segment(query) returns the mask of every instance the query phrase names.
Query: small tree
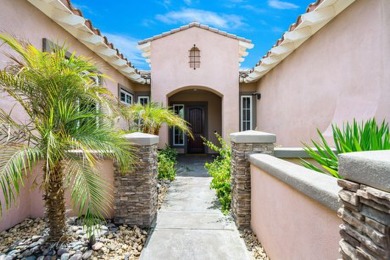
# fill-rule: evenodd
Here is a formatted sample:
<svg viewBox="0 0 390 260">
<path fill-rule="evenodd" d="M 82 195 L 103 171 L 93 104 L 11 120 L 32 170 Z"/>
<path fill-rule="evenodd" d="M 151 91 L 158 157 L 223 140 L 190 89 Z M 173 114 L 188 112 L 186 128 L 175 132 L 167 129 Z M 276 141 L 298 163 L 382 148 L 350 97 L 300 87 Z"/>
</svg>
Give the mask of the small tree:
<svg viewBox="0 0 390 260">
<path fill-rule="evenodd" d="M 118 131 L 113 130 L 108 113 L 102 113 L 103 110 L 113 112 L 117 103 L 109 91 L 95 82 L 94 78 L 101 77 L 95 65 L 86 58 L 73 55 L 66 57 L 66 49 L 58 48 L 50 53 L 40 51 L 30 44 L 18 41 L 10 36 L 0 34 L 0 39 L 14 51 L 17 56 L 8 55 L 14 63 L 0 71 L 0 89 L 16 100 L 27 116 L 26 122 L 18 122 L 12 118 L 12 114 L 0 109 L 0 185 L 5 198 L 6 209 L 10 207 L 19 193 L 24 180 L 39 161 L 43 161 L 43 174 L 40 186 L 43 191 L 47 217 L 50 230 L 49 241 L 57 242 L 64 239 L 66 229 L 64 191 L 69 186 L 71 193 L 71 198 L 79 213 L 84 215 L 88 227 L 92 226 L 96 220 L 102 219 L 108 208 L 106 201 L 110 197 L 104 180 L 99 175 L 95 167 L 101 155 L 113 158 L 123 167 L 129 166 L 130 150 L 128 144 Z M 0 208 L 4 202 L 0 201 Z"/>
<path fill-rule="evenodd" d="M 158 135 L 160 129 L 164 123 L 171 127 L 177 127 L 182 131 L 188 134 L 192 138 L 192 134 L 188 124 L 185 120 L 168 108 L 166 108 L 159 104 L 154 102 L 144 105 L 138 103 L 124 108 L 124 113 L 127 119 L 131 122 L 135 122 L 138 124 L 137 127 L 142 132 L 151 134 Z"/>
</svg>

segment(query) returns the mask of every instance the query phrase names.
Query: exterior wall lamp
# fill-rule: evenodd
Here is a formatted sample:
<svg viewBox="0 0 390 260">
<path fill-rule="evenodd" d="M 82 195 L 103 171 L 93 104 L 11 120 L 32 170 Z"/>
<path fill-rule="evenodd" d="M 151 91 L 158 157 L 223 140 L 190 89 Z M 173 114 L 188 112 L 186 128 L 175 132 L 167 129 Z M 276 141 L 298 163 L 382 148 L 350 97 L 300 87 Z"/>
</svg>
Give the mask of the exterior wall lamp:
<svg viewBox="0 0 390 260">
<path fill-rule="evenodd" d="M 261 93 L 256 92 L 251 94 L 253 95 L 251 96 L 256 96 L 257 100 L 260 100 L 261 98 Z"/>
</svg>

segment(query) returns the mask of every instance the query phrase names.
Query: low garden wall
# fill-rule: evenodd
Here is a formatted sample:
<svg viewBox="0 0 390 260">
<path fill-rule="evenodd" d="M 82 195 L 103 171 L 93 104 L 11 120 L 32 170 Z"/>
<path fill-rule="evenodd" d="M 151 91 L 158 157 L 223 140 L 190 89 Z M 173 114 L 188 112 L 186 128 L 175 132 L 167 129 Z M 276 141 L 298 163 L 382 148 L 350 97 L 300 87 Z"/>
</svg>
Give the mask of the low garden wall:
<svg viewBox="0 0 390 260">
<path fill-rule="evenodd" d="M 335 178 L 317 173 L 305 168 L 269 155 L 256 154 L 250 156 L 251 168 L 251 183 L 252 187 L 251 198 L 251 226 L 271 259 L 336 259 L 340 257 L 338 252 L 339 232 L 339 226 L 342 222 L 338 217 L 336 212 L 340 205 L 338 201 L 338 193 L 340 189 Z"/>
<path fill-rule="evenodd" d="M 105 159 L 100 162 L 97 167 L 101 176 L 108 184 L 107 188 L 112 196 L 109 200 L 110 209 L 106 218 L 112 218 L 120 224 L 128 224 L 146 227 L 150 226 L 155 219 L 157 211 L 157 150 L 158 136 L 139 133 L 125 135 L 131 145 L 135 147 L 135 163 L 132 171 L 127 173 L 120 173 L 114 166 L 112 159 Z M 5 210 L 5 202 L 2 192 L 0 192 L 0 199 L 2 202 L 3 215 L 0 219 L 0 232 L 9 228 L 21 222 L 27 218 L 31 218 L 44 217 L 45 211 L 42 193 L 37 186 L 42 175 L 42 165 L 40 162 L 33 170 L 28 179 L 25 180 L 24 185 L 21 189 L 20 196 L 9 210 Z M 67 215 L 73 216 L 78 214 L 72 211 L 69 192 L 66 192 L 66 197 Z"/>
<path fill-rule="evenodd" d="M 252 131 L 231 134 L 232 144 L 232 185 L 239 184 L 238 193 L 232 186 L 232 213 L 238 228 L 252 228 L 271 259 L 390 259 L 390 151 L 379 151 L 339 154 L 339 174 L 344 179 L 339 179 L 312 171 L 299 165 L 299 157 L 307 159 L 307 155 L 301 148 L 272 148 L 270 142 L 276 140 L 272 134 Z"/>
</svg>

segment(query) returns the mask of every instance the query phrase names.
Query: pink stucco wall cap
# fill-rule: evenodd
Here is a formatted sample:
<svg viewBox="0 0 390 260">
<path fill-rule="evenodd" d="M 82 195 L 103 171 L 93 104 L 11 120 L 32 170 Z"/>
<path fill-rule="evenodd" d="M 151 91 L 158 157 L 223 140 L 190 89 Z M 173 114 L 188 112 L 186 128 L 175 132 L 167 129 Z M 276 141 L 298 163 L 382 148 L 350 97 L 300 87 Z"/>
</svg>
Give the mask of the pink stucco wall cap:
<svg viewBox="0 0 390 260">
<path fill-rule="evenodd" d="M 336 211 L 340 208 L 340 204 L 338 201 L 338 193 L 340 189 L 337 183 L 337 179 L 331 176 L 313 171 L 298 165 L 276 158 L 276 157 L 264 154 L 251 154 L 249 160 L 251 164 L 273 176 L 286 184 L 318 202 L 331 210 Z"/>
<path fill-rule="evenodd" d="M 339 154 L 339 174 L 346 179 L 360 183 L 388 192 L 390 192 L 390 180 L 389 176 L 390 170 L 390 151 L 370 151 L 368 152 L 360 152 L 344 154 Z"/>
<path fill-rule="evenodd" d="M 130 142 L 135 145 L 151 145 L 158 144 L 159 140 L 159 136 L 144 133 L 136 132 L 135 133 L 127 134 L 124 137 Z"/>
<path fill-rule="evenodd" d="M 244 131 L 230 134 L 231 141 L 235 143 L 275 143 L 276 141 L 276 135 L 274 134 L 263 132 L 251 130 L 247 130 L 249 131 Z"/>
</svg>

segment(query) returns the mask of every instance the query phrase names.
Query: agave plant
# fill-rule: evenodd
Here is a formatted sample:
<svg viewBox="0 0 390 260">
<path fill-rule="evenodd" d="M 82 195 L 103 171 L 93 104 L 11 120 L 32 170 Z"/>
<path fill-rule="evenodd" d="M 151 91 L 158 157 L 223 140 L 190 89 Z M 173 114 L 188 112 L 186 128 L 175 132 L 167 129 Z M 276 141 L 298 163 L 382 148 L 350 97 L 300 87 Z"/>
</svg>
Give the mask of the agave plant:
<svg viewBox="0 0 390 260">
<path fill-rule="evenodd" d="M 113 112 L 117 103 L 111 93 L 104 87 L 96 84 L 94 78 L 101 77 L 96 66 L 89 59 L 74 55 L 66 57 L 66 48 L 57 48 L 51 53 L 39 51 L 31 44 L 19 41 L 9 36 L 0 34 L 0 38 L 17 56 L 8 55 L 14 63 L 0 71 L 0 91 L 7 94 L 15 100 L 18 108 L 24 112 L 27 117 L 22 121 L 14 120 L 12 112 L 0 110 L 0 187 L 5 199 L 0 202 L 0 210 L 5 205 L 7 209 L 12 205 L 23 186 L 23 182 L 31 173 L 32 168 L 39 162 L 43 162 L 43 174 L 39 185 L 43 192 L 49 229 L 49 241 L 62 241 L 65 237 L 66 225 L 64 191 L 69 188 L 75 209 L 85 216 L 86 224 L 90 228 L 97 220 L 102 219 L 108 208 L 107 200 L 110 196 L 104 180 L 99 176 L 96 166 L 100 159 L 97 154 L 113 158 L 124 168 L 128 165 L 131 154 L 127 141 L 118 132 L 111 128 L 110 118 L 103 110 Z"/>
<path fill-rule="evenodd" d="M 159 134 L 159 131 L 163 124 L 166 124 L 170 127 L 176 127 L 187 134 L 192 138 L 192 134 L 188 124 L 183 118 L 173 112 L 171 109 L 164 107 L 160 104 L 155 102 L 150 103 L 145 105 L 139 104 L 141 103 L 134 104 L 128 107 L 124 107 L 124 113 L 127 119 L 131 122 L 136 122 L 138 130 L 143 131 L 141 132 L 157 135 Z"/>
<path fill-rule="evenodd" d="M 313 170 L 324 173 L 328 173 L 337 178 L 341 178 L 338 172 L 338 159 L 337 154 L 342 153 L 377 150 L 390 150 L 390 136 L 389 125 L 384 120 L 379 126 L 374 118 L 360 124 L 355 119 L 352 124 L 348 123 L 341 129 L 336 125 L 332 125 L 333 138 L 335 145 L 335 151 L 329 145 L 319 130 L 317 129 L 321 142 L 316 142 L 312 140 L 313 148 L 306 144 L 304 144 L 304 148 L 311 158 L 315 160 L 321 167 L 320 168 L 309 162 L 302 159 L 302 164 L 306 167 Z"/>
</svg>

